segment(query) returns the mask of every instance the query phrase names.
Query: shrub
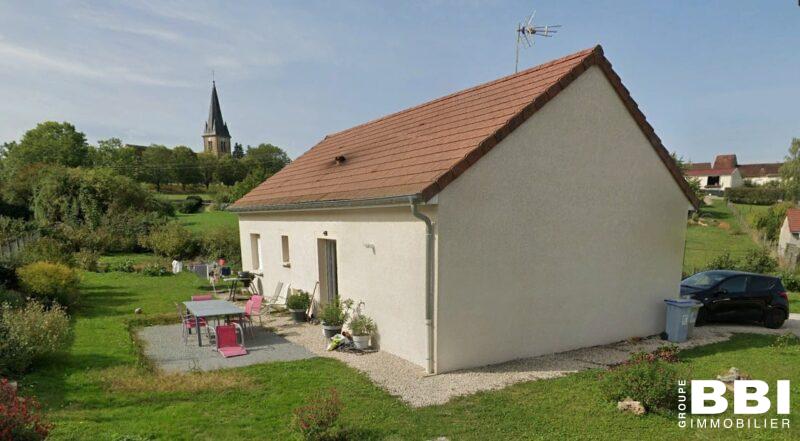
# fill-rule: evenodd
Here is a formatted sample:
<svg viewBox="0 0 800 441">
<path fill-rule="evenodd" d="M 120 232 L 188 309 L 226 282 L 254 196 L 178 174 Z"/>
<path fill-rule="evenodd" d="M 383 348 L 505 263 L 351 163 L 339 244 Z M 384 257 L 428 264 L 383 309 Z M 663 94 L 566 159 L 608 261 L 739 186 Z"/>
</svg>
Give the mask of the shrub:
<svg viewBox="0 0 800 441">
<path fill-rule="evenodd" d="M 88 249 L 83 249 L 73 255 L 73 259 L 77 267 L 86 271 L 90 271 L 94 272 L 98 270 L 98 265 L 99 255 L 96 251 L 92 251 Z"/>
<path fill-rule="evenodd" d="M 24 236 L 33 230 L 33 225 L 21 219 L 9 217 L 4 215 L 0 215 L 0 244 Z"/>
<path fill-rule="evenodd" d="M 723 270 L 736 270 L 739 266 L 739 262 L 731 256 L 731 255 L 727 250 L 721 254 L 714 257 L 709 263 L 706 269 L 709 270 L 714 270 L 718 269 Z"/>
<path fill-rule="evenodd" d="M 200 241 L 201 255 L 211 261 L 215 261 L 221 258 L 233 264 L 239 262 L 241 257 L 240 241 L 237 228 L 225 227 L 218 227 L 210 230 L 202 235 Z"/>
<path fill-rule="evenodd" d="M 361 314 L 359 314 L 352 319 L 349 326 L 353 335 L 358 336 L 363 336 L 372 334 L 375 331 L 376 327 L 373 319 Z"/>
<path fill-rule="evenodd" d="M 18 279 L 16 275 L 16 271 L 14 265 L 10 262 L 4 261 L 0 263 L 0 288 L 15 289 L 18 285 Z"/>
<path fill-rule="evenodd" d="M 76 271 L 64 265 L 47 262 L 36 262 L 16 269 L 23 292 L 48 304 L 54 302 L 64 306 L 70 306 L 78 300 L 78 288 L 80 280 Z"/>
<path fill-rule="evenodd" d="M 107 270 L 115 272 L 134 272 L 135 268 L 134 267 L 135 265 L 133 259 L 123 259 L 116 261 L 114 261 L 108 264 Z"/>
<path fill-rule="evenodd" d="M 158 255 L 172 259 L 182 259 L 192 257 L 196 254 L 197 246 L 196 240 L 193 234 L 187 229 L 177 222 L 172 222 L 154 230 L 140 240 L 141 244 L 151 250 Z"/>
<path fill-rule="evenodd" d="M 779 274 L 785 288 L 789 291 L 800 291 L 800 274 L 793 272 L 785 271 Z"/>
<path fill-rule="evenodd" d="M 310 305 L 311 299 L 309 293 L 305 291 L 301 290 L 294 290 L 294 292 L 288 295 L 286 299 L 286 305 L 287 309 L 302 310 L 307 310 Z"/>
<path fill-rule="evenodd" d="M 765 211 L 755 214 L 753 221 L 753 225 L 759 230 L 763 232 L 767 240 L 772 241 L 777 240 L 788 209 L 793 207 L 795 205 L 790 202 L 784 202 L 770 207 Z"/>
<path fill-rule="evenodd" d="M 69 266 L 74 265 L 72 252 L 66 244 L 52 237 L 42 237 L 28 244 L 27 244 L 20 253 L 19 261 L 23 263 L 46 262 L 63 264 Z"/>
<path fill-rule="evenodd" d="M 182 213 L 188 214 L 197 213 L 203 206 L 203 200 L 200 196 L 194 195 L 190 195 L 183 201 L 179 204 L 178 210 Z"/>
<path fill-rule="evenodd" d="M 164 276 L 168 276 L 172 274 L 171 272 L 167 270 L 164 266 L 158 263 L 149 263 L 144 266 L 140 272 L 144 275 L 154 277 Z"/>
<path fill-rule="evenodd" d="M 46 439 L 51 428 L 42 418 L 39 404 L 34 398 L 18 396 L 17 387 L 9 383 L 4 377 L 0 382 L 0 441 L 33 441 Z"/>
<path fill-rule="evenodd" d="M 671 363 L 658 357 L 651 357 L 647 355 L 635 354 L 628 363 L 615 367 L 602 375 L 600 386 L 601 390 L 605 397 L 612 401 L 620 401 L 629 397 L 634 400 L 641 402 L 647 410 L 672 410 L 677 409 L 678 400 L 677 385 L 679 380 L 689 379 L 688 370 L 679 363 Z"/>
<path fill-rule="evenodd" d="M 322 310 L 320 315 L 320 319 L 324 325 L 333 326 L 342 326 L 347 321 L 353 301 L 349 299 L 347 300 L 341 301 L 337 298 L 331 302 L 327 303 Z"/>
<path fill-rule="evenodd" d="M 69 320 L 63 308 L 57 305 L 47 309 L 41 303 L 34 301 L 29 301 L 23 308 L 12 308 L 9 304 L 0 305 L 0 372 L 21 373 L 28 369 L 37 358 L 61 350 L 66 346 L 69 329 Z"/>
<path fill-rule="evenodd" d="M 726 189 L 725 194 L 726 198 L 731 202 L 736 203 L 758 205 L 771 205 L 776 203 L 783 199 L 785 191 L 780 188 L 759 186 L 757 187 L 739 187 Z"/>
<path fill-rule="evenodd" d="M 309 403 L 294 410 L 292 424 L 294 428 L 305 440 L 312 441 L 327 439 L 333 437 L 332 431 L 341 412 L 342 406 L 337 390 L 333 388 L 326 391 L 321 391 L 312 396 L 306 401 Z"/>
<path fill-rule="evenodd" d="M 152 231 L 166 224 L 169 218 L 158 212 L 154 211 L 144 213 L 126 209 L 119 210 L 111 209 L 103 220 L 100 230 L 107 232 L 108 239 L 105 245 L 106 251 L 115 252 L 132 252 L 144 250 L 139 242 L 140 238 L 146 236 Z"/>
<path fill-rule="evenodd" d="M 25 303 L 25 297 L 20 293 L 16 291 L 4 288 L 5 287 L 0 286 L 0 305 L 6 304 L 13 308 L 17 308 L 22 307 Z"/>
<path fill-rule="evenodd" d="M 761 248 L 748 251 L 740 263 L 739 268 L 742 271 L 758 273 L 770 273 L 776 270 L 778 266 L 776 259 L 772 257 L 772 256 L 768 248 Z"/>
</svg>

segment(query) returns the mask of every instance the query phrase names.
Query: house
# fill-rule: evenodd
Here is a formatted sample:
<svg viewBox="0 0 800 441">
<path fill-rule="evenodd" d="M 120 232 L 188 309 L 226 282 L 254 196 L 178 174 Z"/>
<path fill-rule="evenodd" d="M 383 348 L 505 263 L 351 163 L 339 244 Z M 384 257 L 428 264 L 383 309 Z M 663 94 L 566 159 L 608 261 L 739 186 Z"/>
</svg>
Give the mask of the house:
<svg viewBox="0 0 800 441">
<path fill-rule="evenodd" d="M 687 203 L 699 204 L 670 156 L 598 46 L 326 136 L 322 141 L 232 205 L 239 218 L 243 267 L 262 273 L 261 284 L 269 291 L 280 281 L 315 293 L 315 302 L 324 303 L 337 296 L 364 302 L 363 312 L 375 318 L 380 348 L 437 373 L 607 343 L 662 332 L 665 325 L 663 299 L 677 296 L 683 256 Z M 626 164 L 626 173 L 618 173 L 619 164 Z"/>
<path fill-rule="evenodd" d="M 755 163 L 753 164 L 745 164 L 739 165 L 739 170 L 744 180 L 750 182 L 755 185 L 764 185 L 772 183 L 777 183 L 781 182 L 780 168 L 784 163 Z"/>
<path fill-rule="evenodd" d="M 778 253 L 782 256 L 787 256 L 787 251 L 791 251 L 790 248 L 794 248 L 796 255 L 797 251 L 800 246 L 800 208 L 789 208 L 786 213 L 779 235 L 778 246 Z"/>
<path fill-rule="evenodd" d="M 715 159 L 713 166 L 709 163 L 702 163 L 690 164 L 689 168 L 685 171 L 685 175 L 699 180 L 701 189 L 713 194 L 722 194 L 726 189 L 740 186 L 744 183 L 737 161 L 736 155 L 718 155 Z"/>
<path fill-rule="evenodd" d="M 773 182 L 780 182 L 780 168 L 783 163 L 765 163 L 739 164 L 735 154 L 717 155 L 713 165 L 709 163 L 691 163 L 685 172 L 686 176 L 698 179 L 702 190 L 712 193 L 722 194 L 725 189 L 742 186 L 747 181 L 755 185 L 763 185 Z"/>
</svg>

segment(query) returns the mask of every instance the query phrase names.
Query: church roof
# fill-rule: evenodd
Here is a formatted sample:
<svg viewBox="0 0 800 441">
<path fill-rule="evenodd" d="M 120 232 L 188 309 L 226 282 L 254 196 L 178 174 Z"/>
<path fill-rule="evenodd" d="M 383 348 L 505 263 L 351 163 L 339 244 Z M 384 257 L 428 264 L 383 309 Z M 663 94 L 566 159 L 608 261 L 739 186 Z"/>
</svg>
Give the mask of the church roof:
<svg viewBox="0 0 800 441">
<path fill-rule="evenodd" d="M 225 124 L 222 116 L 221 109 L 215 84 L 215 82 L 212 82 L 212 92 L 210 105 L 208 119 L 205 125 L 204 136 L 208 135 L 212 135 L 230 138 L 231 137 L 226 124 Z"/>
</svg>

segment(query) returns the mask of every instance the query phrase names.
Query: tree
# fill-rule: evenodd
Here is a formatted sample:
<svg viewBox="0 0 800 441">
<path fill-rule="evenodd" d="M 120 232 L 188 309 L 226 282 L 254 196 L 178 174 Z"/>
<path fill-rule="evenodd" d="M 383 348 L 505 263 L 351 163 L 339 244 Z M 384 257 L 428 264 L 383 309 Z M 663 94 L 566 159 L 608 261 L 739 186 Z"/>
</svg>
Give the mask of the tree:
<svg viewBox="0 0 800 441">
<path fill-rule="evenodd" d="M 65 122 L 61 123 L 49 121 L 38 124 L 34 129 L 27 131 L 19 142 L 6 144 L 5 149 L 4 170 L 12 174 L 26 166 L 37 163 L 42 163 L 50 165 L 60 165 L 68 167 L 76 167 L 90 164 L 90 150 L 84 134 L 77 131 L 72 124 Z"/>
<path fill-rule="evenodd" d="M 701 188 L 701 184 L 699 179 L 694 177 L 686 176 L 685 172 L 688 170 L 688 163 L 680 156 L 676 152 L 672 152 L 670 155 L 672 159 L 682 174 L 683 174 L 684 178 L 692 192 L 698 200 L 703 201 L 704 194 Z"/>
<path fill-rule="evenodd" d="M 271 144 L 262 143 L 255 147 L 248 146 L 246 155 L 243 159 L 249 174 L 256 170 L 262 170 L 265 176 L 269 177 L 290 163 L 291 160 L 286 152 L 280 148 Z"/>
<path fill-rule="evenodd" d="M 782 182 L 788 198 L 796 202 L 800 197 L 800 138 L 793 138 L 783 165 L 781 166 L 780 171 Z"/>
<path fill-rule="evenodd" d="M 244 151 L 242 145 L 239 143 L 235 143 L 233 147 L 232 153 L 232 157 L 236 159 L 242 159 L 244 156 Z"/>
<path fill-rule="evenodd" d="M 186 146 L 177 146 L 172 150 L 171 175 L 182 187 L 185 191 L 186 185 L 198 183 L 202 181 L 202 175 L 198 167 L 197 154 Z"/>
<path fill-rule="evenodd" d="M 215 179 L 226 185 L 232 185 L 244 179 L 247 174 L 247 166 L 243 161 L 237 160 L 231 157 L 221 157 L 218 161 Z"/>
<path fill-rule="evenodd" d="M 154 144 L 144 150 L 142 154 L 142 180 L 155 185 L 157 191 L 161 191 L 161 185 L 167 183 L 172 182 L 173 178 L 171 175 L 173 156 L 172 151 L 162 145 L 156 145 Z"/>
<path fill-rule="evenodd" d="M 199 153 L 197 156 L 197 163 L 201 179 L 200 182 L 205 185 L 206 189 L 208 189 L 211 183 L 216 179 L 219 162 L 218 158 L 213 153 Z"/>
</svg>

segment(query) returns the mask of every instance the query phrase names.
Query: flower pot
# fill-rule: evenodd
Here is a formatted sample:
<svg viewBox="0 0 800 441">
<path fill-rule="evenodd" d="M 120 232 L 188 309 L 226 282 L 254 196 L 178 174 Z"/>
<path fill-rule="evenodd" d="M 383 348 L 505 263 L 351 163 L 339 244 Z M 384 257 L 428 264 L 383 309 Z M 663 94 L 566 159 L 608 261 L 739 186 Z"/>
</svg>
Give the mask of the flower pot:
<svg viewBox="0 0 800 441">
<path fill-rule="evenodd" d="M 323 327 L 323 334 L 324 334 L 326 338 L 331 338 L 337 334 L 341 333 L 342 326 L 340 325 L 327 325 L 323 324 L 322 329 Z"/>
<path fill-rule="evenodd" d="M 306 321 L 306 310 L 304 309 L 290 309 L 289 311 L 294 322 L 297 323 L 301 323 Z"/>
<path fill-rule="evenodd" d="M 370 348 L 370 335 L 353 335 L 353 342 L 356 349 L 360 349 L 362 350 Z"/>
</svg>

